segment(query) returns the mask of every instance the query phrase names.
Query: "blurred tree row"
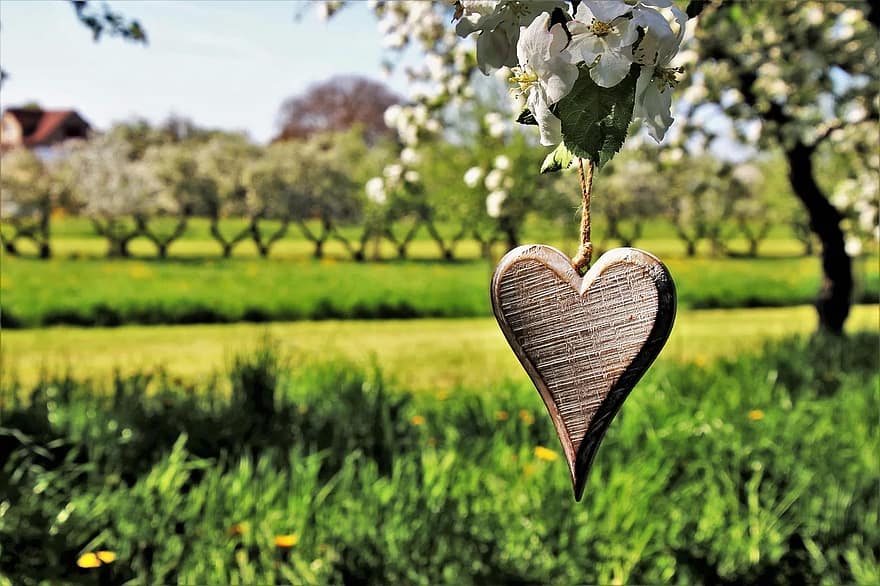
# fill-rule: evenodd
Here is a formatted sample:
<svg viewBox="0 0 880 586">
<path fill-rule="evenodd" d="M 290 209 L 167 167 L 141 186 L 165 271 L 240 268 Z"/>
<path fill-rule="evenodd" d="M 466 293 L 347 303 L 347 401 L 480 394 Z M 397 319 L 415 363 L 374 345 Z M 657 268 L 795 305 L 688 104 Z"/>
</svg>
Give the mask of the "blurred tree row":
<svg viewBox="0 0 880 586">
<path fill-rule="evenodd" d="M 89 218 L 96 232 L 107 240 L 109 256 L 128 257 L 130 241 L 141 236 L 153 242 L 160 257 L 167 257 L 170 246 L 185 234 L 191 217 L 208 218 L 212 237 L 227 258 L 241 242 L 251 241 L 263 257 L 294 228 L 312 243 L 314 257 L 321 258 L 328 240 L 340 241 L 355 260 L 366 260 L 370 246 L 387 239 L 405 259 L 409 245 L 419 231 L 436 242 L 440 258 L 454 259 L 457 244 L 466 239 L 477 241 L 487 258 L 496 242 L 508 248 L 519 245 L 527 218 L 535 218 L 558 225 L 560 234 L 574 234 L 578 199 L 574 174 L 535 175 L 543 154 L 522 133 L 496 124 L 498 114 L 476 105 L 453 139 L 438 140 L 415 151 L 404 149 L 387 137 L 374 143 L 359 126 L 343 132 L 323 132 L 259 147 L 240 134 L 200 130 L 184 120 L 174 119 L 155 127 L 142 122 L 122 124 L 88 141 L 68 144 L 52 156 L 40 158 L 28 150 L 15 150 L 3 156 L 1 239 L 7 253 L 16 254 L 20 239 L 35 241 L 42 257 L 50 257 L 50 219 L 57 208 Z M 666 220 L 692 256 L 702 241 L 709 244 L 713 254 L 756 254 L 772 227 L 787 221 L 796 229 L 803 221 L 779 177 L 781 157 L 764 156 L 738 165 L 678 148 L 661 150 L 642 142 L 622 153 L 597 176 L 594 212 L 604 220 L 606 241 L 637 245 L 648 222 Z M 728 245 L 734 237 L 747 240 L 748 249 L 732 251 Z M 812 238 L 805 238 L 805 253 L 812 252 Z M 852 230 L 870 242 L 871 232 Z M 858 188 L 842 178 L 841 189 Z"/>
</svg>

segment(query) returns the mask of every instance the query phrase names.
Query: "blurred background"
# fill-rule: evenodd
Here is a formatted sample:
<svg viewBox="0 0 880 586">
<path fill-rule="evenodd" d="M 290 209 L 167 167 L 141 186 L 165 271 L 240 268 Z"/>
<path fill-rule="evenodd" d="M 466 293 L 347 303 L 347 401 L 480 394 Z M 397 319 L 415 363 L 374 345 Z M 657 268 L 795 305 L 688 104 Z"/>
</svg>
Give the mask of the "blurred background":
<svg viewBox="0 0 880 586">
<path fill-rule="evenodd" d="M 662 258 L 675 279 L 680 310 L 669 343 L 609 429 L 581 503 L 574 502 L 562 451 L 543 405 L 493 320 L 487 291 L 494 266 L 505 252 L 519 244 L 546 243 L 573 255 L 579 245 L 580 191 L 576 172 L 538 173 L 548 152 L 532 127 L 519 125 L 505 70 L 486 76 L 476 69 L 473 40 L 455 36 L 454 2 L 31 2 L 4 0 L 0 6 L 0 181 L 0 324 L 0 584 L 83 583 L 864 583 L 880 583 L 878 416 L 880 412 L 880 272 L 878 244 L 880 10 L 869 2 L 677 1 L 690 18 L 674 100 L 675 123 L 660 145 L 635 126 L 622 152 L 595 176 L 592 206 L 594 257 L 616 246 L 638 246 Z"/>
</svg>

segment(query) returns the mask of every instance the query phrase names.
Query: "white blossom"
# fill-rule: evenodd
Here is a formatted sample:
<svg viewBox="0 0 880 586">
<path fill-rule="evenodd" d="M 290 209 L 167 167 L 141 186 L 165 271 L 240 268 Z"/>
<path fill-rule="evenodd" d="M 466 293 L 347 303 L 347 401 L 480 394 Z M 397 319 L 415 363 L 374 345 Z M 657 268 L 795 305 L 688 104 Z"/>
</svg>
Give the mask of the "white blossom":
<svg viewBox="0 0 880 586">
<path fill-rule="evenodd" d="M 387 200 L 387 196 L 383 179 L 380 177 L 373 177 L 366 182 L 365 187 L 366 193 L 369 200 L 379 205 L 384 205 Z"/>
<path fill-rule="evenodd" d="M 632 46 L 638 39 L 638 29 L 631 19 L 624 17 L 631 12 L 632 7 L 621 0 L 584 0 L 579 4 L 574 20 L 568 23 L 568 29 L 571 34 L 571 40 L 566 50 L 566 54 L 573 64 L 582 62 L 590 67 L 590 76 L 597 85 L 604 87 L 613 87 L 622 81 L 628 73 L 633 60 Z"/>
<path fill-rule="evenodd" d="M 467 186 L 471 188 L 475 188 L 479 183 L 483 177 L 483 170 L 479 167 L 475 166 L 470 168 L 465 172 L 464 177 L 464 181 Z"/>
<path fill-rule="evenodd" d="M 574 85 L 578 75 L 577 67 L 563 56 L 562 51 L 567 42 L 567 36 L 561 25 L 557 24 L 550 27 L 550 14 L 544 13 L 535 19 L 529 27 L 522 29 L 517 47 L 519 66 L 513 68 L 512 81 L 518 84 L 519 95 L 526 97 L 526 104 L 538 123 L 541 136 L 541 143 L 546 146 L 551 146 L 561 142 L 561 121 L 551 112 L 550 107 L 569 93 Z"/>
<path fill-rule="evenodd" d="M 500 169 L 492 169 L 486 176 L 484 183 L 487 190 L 494 191 L 501 188 L 505 177 L 504 172 Z"/>
<path fill-rule="evenodd" d="M 493 69 L 516 64 L 516 50 L 521 26 L 531 24 L 536 17 L 543 12 L 550 13 L 556 8 L 566 9 L 565 3 L 559 0 L 499 1 L 483 1 L 462 0 L 461 5 L 465 15 L 457 24 L 456 33 L 463 38 L 478 32 L 476 40 L 477 61 L 480 69 L 487 74 Z"/>
<path fill-rule="evenodd" d="M 640 74 L 636 84 L 636 101 L 633 118 L 641 119 L 648 127 L 650 136 L 658 142 L 662 141 L 673 120 L 671 113 L 672 89 L 678 84 L 677 75 L 681 72 L 680 68 L 671 68 L 671 62 L 676 56 L 686 30 L 686 16 L 678 10 L 675 14 L 678 27 L 674 36 L 660 35 L 653 41 L 655 45 L 656 61 L 652 64 L 646 64 L 641 67 Z"/>
<path fill-rule="evenodd" d="M 511 166 L 511 162 L 509 158 L 505 155 L 498 155 L 494 160 L 494 166 L 496 169 L 505 170 L 503 171 L 509 170 Z"/>
<path fill-rule="evenodd" d="M 410 147 L 407 147 L 402 150 L 400 155 L 400 159 L 403 164 L 408 166 L 413 165 L 417 165 L 420 161 L 421 157 L 416 150 Z"/>
<path fill-rule="evenodd" d="M 493 218 L 497 218 L 501 216 L 503 204 L 507 197 L 507 192 L 500 190 L 496 190 L 489 193 L 486 199 L 486 207 L 487 215 Z"/>
<path fill-rule="evenodd" d="M 489 112 L 484 117 L 484 124 L 486 125 L 489 135 L 494 138 L 500 138 L 505 134 L 507 127 L 503 116 L 497 112 Z"/>
</svg>

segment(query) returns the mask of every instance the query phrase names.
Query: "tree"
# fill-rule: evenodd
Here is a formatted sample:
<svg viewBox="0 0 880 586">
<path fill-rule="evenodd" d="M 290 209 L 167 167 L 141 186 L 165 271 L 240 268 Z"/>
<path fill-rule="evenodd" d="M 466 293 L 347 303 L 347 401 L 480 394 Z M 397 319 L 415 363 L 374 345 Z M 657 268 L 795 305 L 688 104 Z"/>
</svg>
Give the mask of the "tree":
<svg viewBox="0 0 880 586">
<path fill-rule="evenodd" d="M 306 138 L 315 134 L 344 131 L 357 126 L 362 129 L 364 140 L 373 145 L 381 138 L 390 136 L 391 132 L 384 122 L 384 113 L 389 106 L 400 102 L 400 98 L 384 85 L 367 78 L 349 75 L 335 77 L 311 86 L 301 95 L 289 99 L 282 105 L 279 117 L 280 132 L 275 141 Z"/>
<path fill-rule="evenodd" d="M 29 239 L 37 245 L 40 258 L 47 259 L 51 257 L 50 236 L 50 220 L 53 207 L 59 203 L 67 189 L 66 181 L 61 177 L 57 161 L 43 161 L 29 150 L 18 148 L 4 155 L 0 169 L 0 219 L 5 225 L 6 231 L 0 229 L 0 241 L 8 254 L 18 254 L 16 243 L 19 239 Z"/>
<path fill-rule="evenodd" d="M 694 99 L 691 112 L 708 105 L 722 111 L 731 119 L 742 141 L 756 138 L 759 146 L 779 145 L 785 156 L 791 188 L 809 215 L 810 226 L 822 245 L 823 284 L 816 303 L 821 330 L 840 335 L 850 309 L 853 287 L 851 261 L 846 249 L 841 214 L 830 202 L 816 171 L 815 155 L 824 149 L 877 153 L 878 94 L 880 82 L 876 73 L 880 60 L 877 47 L 878 13 L 868 2 L 809 2 L 781 0 L 772 2 L 705 5 L 692 48 L 696 65 L 686 92 Z M 688 132 L 716 136 L 711 124 L 692 123 Z M 853 127 L 866 131 L 849 132 Z"/>
<path fill-rule="evenodd" d="M 261 257 L 268 257 L 272 246 L 285 236 L 292 218 L 301 215 L 308 205 L 307 187 L 302 169 L 307 163 L 302 157 L 300 145 L 290 143 L 274 144 L 266 149 L 260 157 L 249 161 L 244 170 L 243 183 L 246 189 L 246 207 L 251 237 Z"/>
<path fill-rule="evenodd" d="M 158 216 L 136 215 L 136 221 L 140 232 L 155 245 L 159 258 L 166 258 L 169 246 L 183 235 L 187 227 L 189 218 L 200 202 L 214 194 L 217 188 L 215 181 L 200 169 L 191 144 L 167 144 L 159 146 L 152 146 L 145 152 L 144 163 L 150 167 L 161 189 L 159 196 L 165 205 L 157 209 Z"/>
<path fill-rule="evenodd" d="M 641 236 L 644 222 L 663 213 L 670 189 L 668 183 L 656 164 L 658 149 L 644 146 L 640 148 L 627 148 L 603 169 L 601 180 L 601 194 L 598 199 L 597 210 L 605 217 L 607 224 L 607 238 L 620 241 L 623 246 L 633 246 Z"/>
<path fill-rule="evenodd" d="M 197 152 L 197 164 L 202 173 L 211 178 L 216 188 L 201 192 L 202 200 L 198 208 L 199 212 L 205 214 L 210 220 L 210 234 L 220 244 L 224 258 L 231 257 L 234 247 L 251 236 L 253 232 L 250 224 L 243 227 L 238 226 L 230 232 L 224 230 L 221 224 L 222 220 L 229 217 L 239 217 L 247 215 L 247 188 L 245 184 L 245 170 L 250 162 L 257 158 L 261 152 L 260 148 L 252 144 L 243 135 L 227 134 L 218 134 L 207 141 Z"/>
<path fill-rule="evenodd" d="M 129 242 L 141 234 L 137 218 L 175 209 L 176 203 L 167 198 L 148 163 L 134 158 L 131 144 L 118 133 L 110 133 L 76 145 L 67 159 L 75 178 L 75 193 L 85 215 L 90 218 L 95 230 L 108 241 L 108 257 L 129 257 Z"/>
</svg>

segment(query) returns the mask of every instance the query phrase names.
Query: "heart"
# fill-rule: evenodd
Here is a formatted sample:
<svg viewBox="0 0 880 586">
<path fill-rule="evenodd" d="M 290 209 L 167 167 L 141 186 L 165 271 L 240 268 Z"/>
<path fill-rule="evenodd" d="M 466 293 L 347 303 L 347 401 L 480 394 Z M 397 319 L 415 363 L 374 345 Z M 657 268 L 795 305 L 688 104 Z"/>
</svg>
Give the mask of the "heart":
<svg viewBox="0 0 880 586">
<path fill-rule="evenodd" d="M 495 271 L 491 287 L 493 311 L 507 340 L 540 393 L 555 426 L 569 466 L 576 500 L 581 500 L 592 461 L 609 424 L 632 389 L 660 352 L 672 329 L 676 308 L 675 287 L 669 272 L 659 259 L 644 251 L 632 248 L 620 248 L 607 251 L 582 278 L 567 256 L 555 248 L 543 245 L 520 246 L 504 256 Z"/>
</svg>

